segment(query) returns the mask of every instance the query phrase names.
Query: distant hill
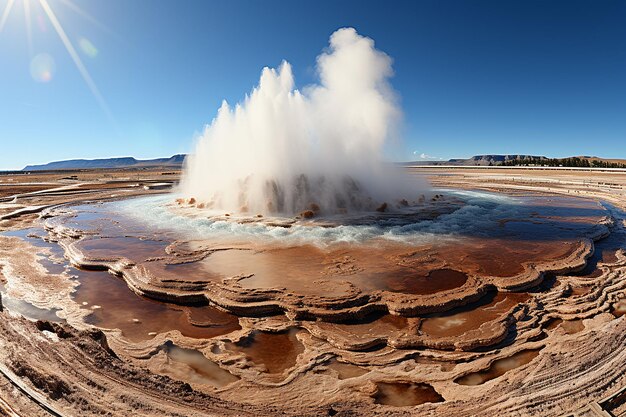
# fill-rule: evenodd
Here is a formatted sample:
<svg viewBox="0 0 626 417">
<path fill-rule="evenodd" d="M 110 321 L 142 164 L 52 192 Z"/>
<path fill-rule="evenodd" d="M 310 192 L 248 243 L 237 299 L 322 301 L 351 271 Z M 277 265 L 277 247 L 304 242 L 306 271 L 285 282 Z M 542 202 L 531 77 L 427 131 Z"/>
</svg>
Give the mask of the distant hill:
<svg viewBox="0 0 626 417">
<path fill-rule="evenodd" d="M 469 158 L 456 158 L 445 161 L 441 160 L 435 161 L 415 161 L 403 163 L 403 165 L 444 165 L 467 166 L 478 166 L 501 165 L 507 162 L 516 161 L 529 160 L 544 161 L 548 159 L 547 157 L 543 156 L 516 154 L 512 154 L 498 155 L 495 154 L 491 155 L 476 155 Z"/>
<path fill-rule="evenodd" d="M 559 166 L 576 167 L 609 168 L 622 168 L 626 167 L 626 159 L 612 159 L 602 158 L 595 156 L 574 156 L 562 158 L 548 158 L 544 156 L 517 154 L 511 154 L 497 155 L 478 155 L 468 158 L 456 158 L 445 161 L 441 160 L 433 161 L 416 161 L 401 163 L 405 166 L 438 166 L 442 165 L 449 166 L 516 166 L 533 165 L 559 167 Z"/>
<path fill-rule="evenodd" d="M 162 158 L 143 160 L 138 160 L 132 157 L 109 158 L 88 160 L 84 159 L 78 159 L 58 161 L 40 165 L 29 165 L 23 168 L 23 171 L 57 170 L 78 169 L 104 169 L 127 168 L 137 168 L 163 166 L 166 167 L 181 167 L 186 156 L 183 154 L 178 154 L 168 158 Z"/>
<path fill-rule="evenodd" d="M 585 159 L 591 162 L 595 161 L 611 163 L 622 164 L 626 164 L 626 159 L 622 159 L 614 158 L 613 159 L 609 158 L 603 158 L 595 156 L 576 156 L 581 159 Z"/>
<path fill-rule="evenodd" d="M 576 159 L 590 162 L 587 166 L 596 167 L 609 167 L 613 165 L 620 167 L 626 164 L 626 159 L 610 159 L 593 156 L 579 156 L 555 159 L 542 156 L 518 154 L 492 154 L 490 155 L 476 155 L 469 158 L 456 158 L 448 160 L 426 161 L 414 161 L 399 163 L 404 166 L 435 166 L 439 165 L 456 166 L 506 166 L 531 164 L 551 166 L 567 165 L 572 166 L 570 160 Z M 163 158 L 140 160 L 130 157 L 111 158 L 87 160 L 81 159 L 58 161 L 40 165 L 28 165 L 21 171 L 60 170 L 87 169 L 105 169 L 163 167 L 181 168 L 186 156 L 186 154 L 178 154 L 168 158 Z"/>
</svg>

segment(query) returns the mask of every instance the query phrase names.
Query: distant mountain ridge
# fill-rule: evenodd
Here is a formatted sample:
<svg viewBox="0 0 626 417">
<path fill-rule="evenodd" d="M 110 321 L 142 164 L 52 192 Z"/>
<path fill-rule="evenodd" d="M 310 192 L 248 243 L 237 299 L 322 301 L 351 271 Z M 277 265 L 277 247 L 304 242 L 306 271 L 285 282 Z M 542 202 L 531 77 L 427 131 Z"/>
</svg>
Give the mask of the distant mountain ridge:
<svg viewBox="0 0 626 417">
<path fill-rule="evenodd" d="M 187 155 L 183 154 L 177 154 L 167 158 L 162 158 L 139 160 L 132 157 L 107 158 L 99 159 L 78 159 L 57 161 L 39 165 L 27 165 L 22 171 L 59 170 L 92 169 L 105 169 L 162 167 L 181 168 Z M 522 154 L 491 154 L 487 155 L 476 155 L 469 158 L 457 158 L 446 160 L 429 160 L 403 162 L 399 165 L 408 166 L 436 166 L 440 165 L 463 166 L 499 166 L 522 165 L 527 163 L 551 165 L 548 163 L 556 159 L 543 156 Z M 595 156 L 578 156 L 568 158 L 576 158 L 589 161 L 595 167 L 594 161 L 604 163 L 626 165 L 626 159 L 608 159 Z"/>
<path fill-rule="evenodd" d="M 107 158 L 97 159 L 78 159 L 57 161 L 39 165 L 29 165 L 23 168 L 22 171 L 61 170 L 72 169 L 103 169 L 126 168 L 138 168 L 158 166 L 171 167 L 182 167 L 186 154 L 177 154 L 167 158 L 162 158 L 139 160 L 132 157 Z"/>
<path fill-rule="evenodd" d="M 476 155 L 470 158 L 464 159 L 450 159 L 448 162 L 458 163 L 462 165 L 496 165 L 501 163 L 506 162 L 517 160 L 537 160 L 535 161 L 547 160 L 548 158 L 544 156 L 531 155 L 517 154 L 506 154 L 504 155 Z"/>
<path fill-rule="evenodd" d="M 427 160 L 407 162 L 400 164 L 406 166 L 510 166 L 529 165 L 550 166 L 554 167 L 563 166 L 609 168 L 623 168 L 626 164 L 626 159 L 612 159 L 602 158 L 595 156 L 573 156 L 562 158 L 550 158 L 538 155 L 514 154 L 491 154 L 489 155 L 476 155 L 469 158 L 460 158 L 450 159 L 446 161 L 442 160 L 430 161 Z"/>
<path fill-rule="evenodd" d="M 506 162 L 526 160 L 532 159 L 537 161 L 548 160 L 548 158 L 544 156 L 521 154 L 490 154 L 486 155 L 476 155 L 469 158 L 455 158 L 447 160 L 425 160 L 406 162 L 402 165 L 443 165 L 466 166 L 479 166 L 500 165 Z"/>
</svg>

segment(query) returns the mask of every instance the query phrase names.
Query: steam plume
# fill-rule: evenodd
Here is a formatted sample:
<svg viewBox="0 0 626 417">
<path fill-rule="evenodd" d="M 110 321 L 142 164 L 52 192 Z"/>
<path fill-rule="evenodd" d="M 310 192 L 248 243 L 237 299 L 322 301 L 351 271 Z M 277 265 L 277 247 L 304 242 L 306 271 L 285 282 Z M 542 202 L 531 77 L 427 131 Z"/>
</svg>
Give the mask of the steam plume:
<svg viewBox="0 0 626 417">
<path fill-rule="evenodd" d="M 329 48 L 316 58 L 320 83 L 299 91 L 294 88 L 294 78 L 290 64 L 283 60 L 278 70 L 264 67 L 258 85 L 243 102 L 232 108 L 224 101 L 216 117 L 199 138 L 195 151 L 187 160 L 180 189 L 183 194 L 216 209 L 235 212 L 291 214 L 312 207 L 327 213 L 352 210 L 372 210 L 382 203 L 416 196 L 415 184 L 410 182 L 394 167 L 382 161 L 383 147 L 402 117 L 395 95 L 388 81 L 393 74 L 390 57 L 375 48 L 373 40 L 359 35 L 353 28 L 341 28 L 331 35 Z"/>
</svg>

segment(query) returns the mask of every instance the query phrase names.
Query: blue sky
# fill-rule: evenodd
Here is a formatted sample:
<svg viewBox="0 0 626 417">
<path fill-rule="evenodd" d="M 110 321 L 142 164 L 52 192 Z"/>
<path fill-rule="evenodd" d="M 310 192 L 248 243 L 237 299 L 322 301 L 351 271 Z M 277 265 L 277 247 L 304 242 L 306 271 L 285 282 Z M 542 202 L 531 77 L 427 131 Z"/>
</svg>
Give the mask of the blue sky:
<svg viewBox="0 0 626 417">
<path fill-rule="evenodd" d="M 255 86 L 263 66 L 278 66 L 283 58 L 292 63 L 298 88 L 315 82 L 315 59 L 338 27 L 353 26 L 394 59 L 393 85 L 400 96 L 404 114 L 403 143 L 387 150 L 395 160 L 416 160 L 414 152 L 447 159 L 485 153 L 531 153 L 557 157 L 583 154 L 626 158 L 626 1 L 532 1 L 433 0 L 429 1 L 245 1 L 83 0 L 46 0 L 62 26 L 111 113 L 105 111 L 72 60 L 38 0 L 30 0 L 32 51 L 28 39 L 23 0 L 15 0 L 0 35 L 0 169 L 16 169 L 28 164 L 63 159 L 119 156 L 160 157 L 192 150 L 194 135 L 212 120 L 223 98 L 234 104 Z M 9 0 L 0 0 L 0 11 L 4 11 Z M 75 4 L 92 19 L 70 6 Z"/>
</svg>

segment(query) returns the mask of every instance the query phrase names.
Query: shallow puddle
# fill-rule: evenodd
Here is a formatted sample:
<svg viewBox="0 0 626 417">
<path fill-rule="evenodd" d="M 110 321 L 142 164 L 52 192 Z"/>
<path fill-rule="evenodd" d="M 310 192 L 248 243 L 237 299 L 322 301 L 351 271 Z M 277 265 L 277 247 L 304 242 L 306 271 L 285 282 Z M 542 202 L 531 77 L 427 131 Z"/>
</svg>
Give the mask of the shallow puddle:
<svg viewBox="0 0 626 417">
<path fill-rule="evenodd" d="M 41 237 L 45 235 L 45 231 L 40 228 L 34 227 L 24 229 L 14 230 L 3 232 L 0 235 L 10 237 L 17 237 L 27 242 L 37 248 L 44 248 L 47 250 L 37 252 L 41 256 L 37 262 L 41 264 L 44 268 L 52 274 L 59 274 L 65 271 L 65 265 L 58 263 L 55 259 L 63 259 L 63 251 L 56 244 L 44 241 Z M 26 301 L 10 297 L 6 294 L 4 285 L 0 282 L 0 291 L 2 298 L 2 306 L 10 311 L 17 313 L 31 320 L 41 320 L 53 322 L 64 322 L 56 313 L 62 310 L 57 308 L 48 309 L 44 309 L 37 307 Z"/>
<path fill-rule="evenodd" d="M 161 371 L 175 378 L 179 379 L 192 383 L 211 385 L 220 388 L 234 382 L 239 381 L 238 377 L 221 368 L 219 365 L 205 357 L 201 352 L 191 349 L 182 348 L 169 341 L 162 346 L 162 350 L 166 353 L 168 360 L 164 365 Z"/>
<path fill-rule="evenodd" d="M 12 312 L 14 312 L 31 320 L 38 320 L 54 322 L 62 322 L 65 321 L 56 314 L 61 309 L 45 309 L 39 308 L 25 301 L 8 297 L 8 296 L 2 294 L 2 306 Z"/>
<path fill-rule="evenodd" d="M 550 318 L 545 324 L 545 329 L 548 330 L 553 330 L 559 327 L 563 320 L 559 318 Z"/>
<path fill-rule="evenodd" d="M 534 350 L 523 350 L 509 357 L 496 360 L 485 370 L 469 374 L 455 380 L 456 383 L 463 385 L 479 385 L 503 375 L 508 371 L 527 364 L 531 362 L 534 358 L 538 356 L 540 349 Z"/>
<path fill-rule="evenodd" d="M 156 334 L 178 329 L 184 336 L 195 338 L 209 338 L 226 334 L 241 328 L 236 317 L 210 306 L 179 306 L 161 302 L 142 297 L 131 291 L 123 280 L 104 271 L 89 271 L 72 269 L 70 273 L 77 276 L 80 283 L 73 295 L 75 301 L 94 311 L 85 319 L 88 323 L 105 328 L 117 328 L 121 330 L 123 335 L 132 341 L 139 341 L 151 339 Z"/>
<path fill-rule="evenodd" d="M 1 232 L 0 235 L 10 237 L 18 237 L 30 243 L 35 246 L 45 246 L 46 242 L 38 237 L 46 233 L 43 229 L 35 227 L 31 227 L 29 228 L 10 230 Z"/>
<path fill-rule="evenodd" d="M 396 275 L 393 271 L 386 280 L 386 289 L 390 291 L 423 295 L 436 293 L 460 287 L 464 285 L 468 277 L 465 273 L 451 269 L 436 269 L 429 272 L 426 276 L 413 273 L 409 270 L 405 271 L 398 271 Z"/>
<path fill-rule="evenodd" d="M 130 237 L 109 237 L 107 238 L 90 238 L 80 241 L 77 245 L 78 249 L 90 258 L 101 259 L 126 258 L 136 262 L 142 262 L 149 258 L 162 257 L 166 255 L 165 249 L 169 243 L 165 241 Z"/>
<path fill-rule="evenodd" d="M 400 382 L 396 383 L 384 382 L 377 382 L 377 391 L 374 397 L 376 403 L 381 404 L 399 407 L 406 406 L 413 406 L 426 403 L 444 402 L 444 398 L 431 386 L 427 384 L 419 383 Z"/>
<path fill-rule="evenodd" d="M 61 310 L 56 308 L 50 309 L 44 309 L 37 307 L 26 301 L 10 297 L 6 294 L 4 284 L 0 283 L 0 306 L 12 312 L 34 321 L 38 320 L 54 322 L 65 322 L 56 313 Z"/>
<path fill-rule="evenodd" d="M 45 249 L 37 252 L 41 257 L 38 262 L 44 266 L 50 273 L 55 274 L 62 273 L 65 269 L 65 265 L 60 261 L 64 260 L 64 251 L 58 244 L 44 240 L 48 233 L 43 228 L 37 227 L 32 227 L 30 228 L 1 232 L 0 235 L 10 237 L 17 237 L 35 247 Z"/>
<path fill-rule="evenodd" d="M 242 340 L 237 343 L 228 343 L 228 348 L 245 354 L 248 360 L 259 366 L 264 367 L 269 374 L 281 374 L 286 370 L 291 368 L 296 364 L 297 356 L 304 351 L 304 347 L 295 335 L 301 330 L 295 329 L 291 329 L 281 333 L 271 333 L 258 331 L 254 331 L 251 336 Z"/>
<path fill-rule="evenodd" d="M 485 296 L 482 300 L 477 303 L 460 308 L 455 309 L 445 313 L 428 315 L 422 322 L 420 329 L 421 332 L 435 337 L 450 337 L 459 336 L 471 330 L 478 329 L 482 324 L 496 319 L 509 311 L 518 304 L 527 301 L 531 296 L 526 293 L 498 293 Z"/>
<path fill-rule="evenodd" d="M 343 380 L 358 377 L 367 374 L 369 371 L 356 365 L 351 364 L 344 362 L 339 361 L 334 357 L 327 365 L 329 370 L 336 372 L 338 379 Z"/>
<path fill-rule="evenodd" d="M 377 314 L 372 314 L 362 319 L 338 323 L 319 322 L 315 325 L 326 331 L 331 332 L 338 330 L 347 333 L 354 342 L 365 339 L 382 337 L 385 338 L 401 332 L 407 332 L 409 329 L 409 321 L 406 317 L 388 314 L 383 315 Z"/>
<path fill-rule="evenodd" d="M 626 242 L 626 237 L 622 229 L 616 229 L 607 237 L 594 243 L 594 252 L 592 256 L 588 258 L 586 267 L 575 275 L 590 277 L 595 277 L 598 273 L 598 263 L 614 263 L 618 261 L 616 254 L 618 250 L 624 246 L 624 242 Z"/>
</svg>

